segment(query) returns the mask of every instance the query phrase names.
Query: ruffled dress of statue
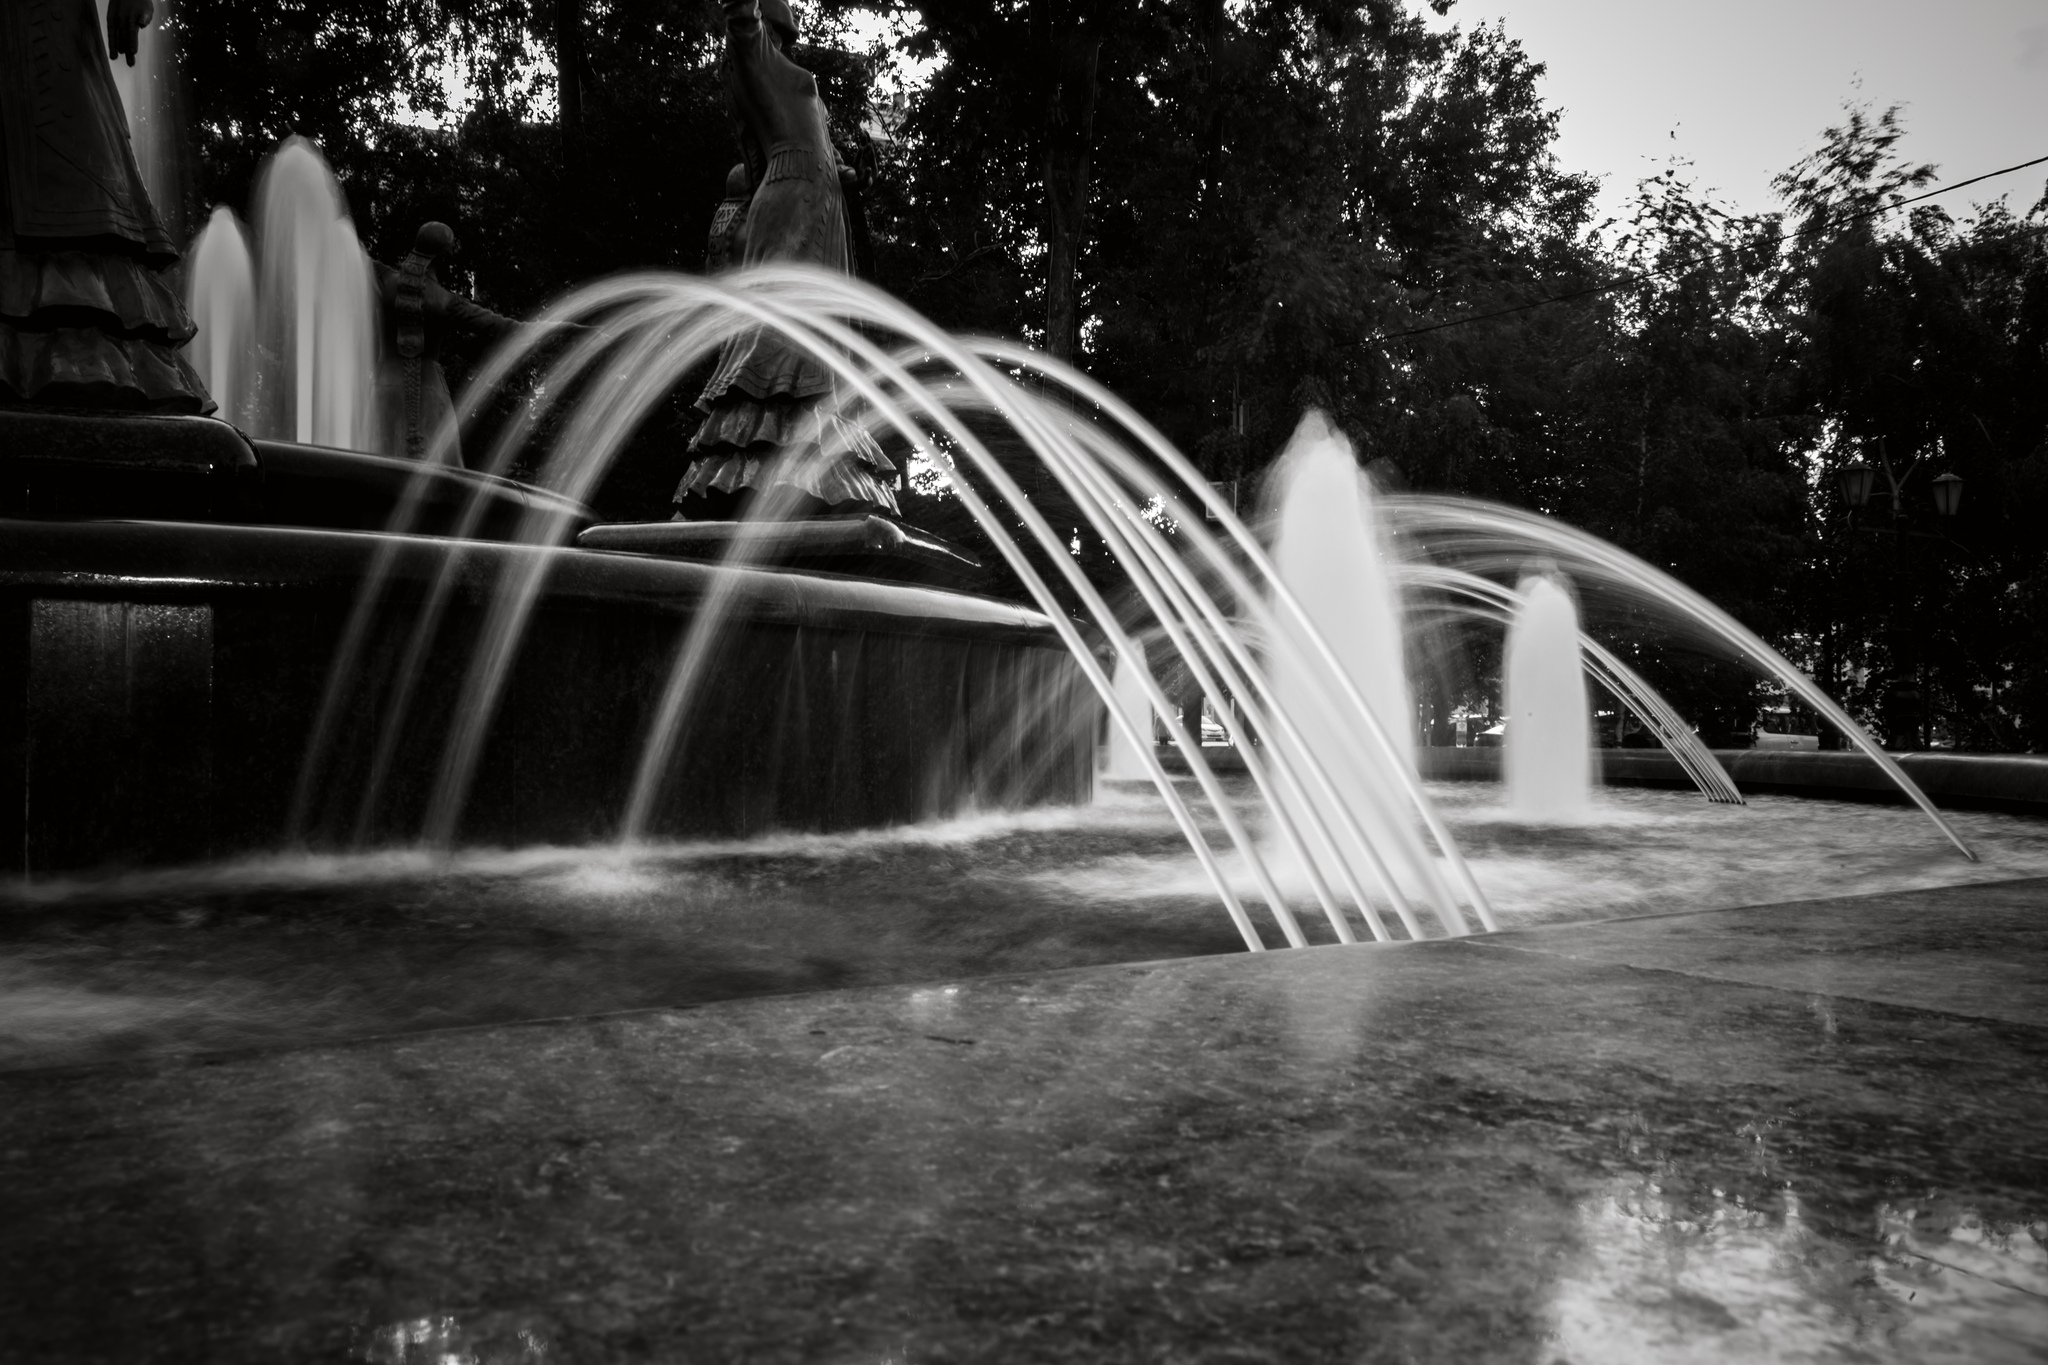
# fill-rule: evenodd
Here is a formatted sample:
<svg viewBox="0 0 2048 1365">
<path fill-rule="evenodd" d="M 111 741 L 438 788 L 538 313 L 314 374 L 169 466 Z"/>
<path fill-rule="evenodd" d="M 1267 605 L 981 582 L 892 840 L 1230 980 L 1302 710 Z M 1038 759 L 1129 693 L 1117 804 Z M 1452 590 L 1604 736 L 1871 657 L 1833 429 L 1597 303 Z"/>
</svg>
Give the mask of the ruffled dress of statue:
<svg viewBox="0 0 2048 1365">
<path fill-rule="evenodd" d="M 98 13 L 92 0 L 0 0 L 0 403 L 196 414 L 213 408 L 199 377 L 179 352 L 195 330 L 174 288 L 158 273 L 178 255 L 146 192 L 131 147 L 123 108 L 112 79 Z"/>
<path fill-rule="evenodd" d="M 829 369 L 770 329 L 750 327 L 725 342 L 714 374 L 694 404 L 705 416 L 688 449 L 695 456 L 675 496 L 789 485 L 829 505 L 854 503 L 900 512 L 891 484 L 896 468 L 865 428 L 838 416 L 838 390 Z M 762 132 L 754 147 L 764 164 L 744 222 L 741 263 L 806 262 L 851 274 L 848 226 L 824 112 L 813 75 L 790 62 L 771 42 L 753 6 L 728 3 L 728 88 L 751 135 Z"/>
</svg>

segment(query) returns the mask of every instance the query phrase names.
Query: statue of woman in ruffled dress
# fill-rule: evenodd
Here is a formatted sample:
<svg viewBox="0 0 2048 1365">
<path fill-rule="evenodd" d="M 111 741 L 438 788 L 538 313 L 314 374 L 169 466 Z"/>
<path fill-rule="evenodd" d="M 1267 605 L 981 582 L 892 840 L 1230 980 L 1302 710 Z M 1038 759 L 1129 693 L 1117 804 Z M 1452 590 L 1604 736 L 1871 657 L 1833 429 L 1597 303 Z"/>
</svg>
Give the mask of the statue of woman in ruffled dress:
<svg viewBox="0 0 2048 1365">
<path fill-rule="evenodd" d="M 689 447 L 694 458 L 675 494 L 680 517 L 730 517 L 750 496 L 778 487 L 774 501 L 783 516 L 898 509 L 890 484 L 896 468 L 866 431 L 835 416 L 836 388 L 829 370 L 767 329 L 749 328 L 725 343 L 713 376 L 695 403 L 705 416 Z M 786 0 L 722 0 L 727 28 L 725 75 L 728 94 L 744 130 L 742 140 L 753 191 L 738 246 L 742 267 L 772 261 L 808 262 L 850 274 L 849 232 L 838 161 L 815 77 L 786 56 L 798 33 Z"/>
<path fill-rule="evenodd" d="M 176 291 L 159 275 L 178 255 L 144 188 L 109 65 L 116 54 L 134 60 L 138 33 L 154 17 L 151 0 L 106 0 L 104 37 L 94 0 L 0 0 L 0 403 L 194 414 L 212 409 L 203 384 L 179 351 L 195 331 Z"/>
</svg>

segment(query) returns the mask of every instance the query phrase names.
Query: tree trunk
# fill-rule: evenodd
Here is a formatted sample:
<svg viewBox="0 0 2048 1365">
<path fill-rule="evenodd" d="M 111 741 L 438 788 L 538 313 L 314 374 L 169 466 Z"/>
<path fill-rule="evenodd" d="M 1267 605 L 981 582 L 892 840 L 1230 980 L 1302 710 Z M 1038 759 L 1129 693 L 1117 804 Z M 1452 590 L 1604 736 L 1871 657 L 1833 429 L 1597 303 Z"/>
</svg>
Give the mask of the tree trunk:
<svg viewBox="0 0 2048 1365">
<path fill-rule="evenodd" d="M 1199 185 L 1202 198 L 1200 208 L 1207 213 L 1216 211 L 1215 192 L 1220 182 L 1228 103 L 1224 86 L 1223 50 L 1228 31 L 1228 18 L 1225 0 L 1198 0 L 1196 30 L 1198 37 L 1201 98 L 1207 106 L 1200 157 Z"/>
<path fill-rule="evenodd" d="M 1078 263 L 1087 228 L 1098 73 L 1107 22 L 1122 5 L 1113 0 L 1084 15 L 1056 38 L 1055 78 L 1048 99 L 1048 122 L 1043 170 L 1047 202 L 1047 351 L 1055 358 L 1072 364 L 1079 351 L 1081 317 Z"/>
<path fill-rule="evenodd" d="M 573 143 L 581 129 L 583 109 L 581 75 L 584 65 L 580 10 L 583 0 L 555 0 L 555 49 L 558 90 L 558 126 L 566 155 L 571 152 Z"/>
</svg>

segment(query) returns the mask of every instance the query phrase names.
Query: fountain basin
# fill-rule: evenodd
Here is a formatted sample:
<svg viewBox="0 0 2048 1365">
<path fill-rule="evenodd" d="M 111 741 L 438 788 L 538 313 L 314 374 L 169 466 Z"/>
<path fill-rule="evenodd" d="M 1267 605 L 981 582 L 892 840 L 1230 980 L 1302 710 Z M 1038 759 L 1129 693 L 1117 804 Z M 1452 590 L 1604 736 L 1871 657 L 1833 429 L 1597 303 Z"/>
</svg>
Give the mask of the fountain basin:
<svg viewBox="0 0 2048 1365">
<path fill-rule="evenodd" d="M 1959 809 L 1999 810 L 2022 814 L 2048 814 L 2048 755 L 1895 751 L 1890 755 L 1938 806 Z M 1823 752 L 1716 749 L 1709 751 L 1743 793 L 1769 793 L 1825 799 L 1907 804 L 1908 798 L 1863 754 L 1847 751 Z M 1610 786 L 1693 789 L 1695 784 L 1674 757 L 1664 750 L 1600 749 L 1590 751 L 1599 781 Z M 1417 748 L 1417 770 L 1424 780 L 1498 782 L 1502 777 L 1502 749 L 1485 746 Z M 1246 764 L 1233 746 L 1205 745 L 1203 758 L 1217 773 L 1243 773 Z M 1161 747 L 1160 759 L 1170 772 L 1187 772 L 1187 762 L 1176 747 Z"/>
<path fill-rule="evenodd" d="M 1938 805 L 1955 808 L 2005 810 L 2028 814 L 2048 813 L 2048 755 L 1897 752 L 1892 755 L 1906 772 Z M 1767 792 L 1833 799 L 1904 803 L 1906 798 L 1868 756 L 1848 751 L 1712 750 L 1715 758 L 1744 793 Z M 1661 750 L 1594 749 L 1599 778 L 1608 785 L 1688 788 L 1694 785 L 1673 756 Z M 1418 766 L 1425 777 L 1440 780 L 1496 781 L 1501 777 L 1501 749 L 1482 747 L 1437 747 L 1418 750 Z"/>
<path fill-rule="evenodd" d="M 425 465 L 354 451 L 280 441 L 252 440 L 226 422 L 191 416 L 108 415 L 57 410 L 3 409 L 0 420 L 0 516 L 47 518 L 136 518 L 287 525 L 377 531 L 388 525 L 406 496 L 412 500 L 408 529 L 428 534 L 465 534 L 482 539 L 514 539 L 527 517 L 550 512 L 578 528 L 597 519 L 586 506 L 543 490 L 452 465 Z"/>
<path fill-rule="evenodd" d="M 286 838 L 294 792 L 336 652 L 360 588 L 380 551 L 391 551 L 387 595 L 342 706 L 324 776 L 301 833 L 315 846 L 414 839 L 441 769 L 443 745 L 480 623 L 499 584 L 537 555 L 547 558 L 545 584 L 490 733 L 457 837 L 462 843 L 587 842 L 614 834 L 647 729 L 683 630 L 721 572 L 737 574 L 731 625 L 711 682 L 692 714 L 647 832 L 660 837 L 742 835 L 771 829 L 834 830 L 920 819 L 968 808 L 1085 800 L 1092 790 L 1095 704 L 1043 615 L 995 600 L 902 585 L 782 572 L 734 570 L 649 556 L 323 529 L 173 521 L 0 521 L 0 783 L 17 796 L 0 803 L 0 867 L 25 874 L 181 861 L 272 847 Z M 428 591 L 447 573 L 451 606 L 427 655 L 380 799 L 365 814 L 361 803 L 386 701 Z"/>
</svg>

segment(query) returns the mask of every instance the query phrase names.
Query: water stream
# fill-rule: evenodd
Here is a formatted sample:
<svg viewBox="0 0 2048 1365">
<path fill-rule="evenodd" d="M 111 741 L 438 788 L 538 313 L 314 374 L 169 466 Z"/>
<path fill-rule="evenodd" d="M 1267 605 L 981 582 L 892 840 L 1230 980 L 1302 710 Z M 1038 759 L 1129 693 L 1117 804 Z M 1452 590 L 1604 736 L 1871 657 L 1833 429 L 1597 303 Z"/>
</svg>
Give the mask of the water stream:
<svg viewBox="0 0 2048 1365">
<path fill-rule="evenodd" d="M 1549 560 L 1577 593 L 1622 593 L 1802 692 L 1816 691 L 1760 640 L 1671 580 L 1612 546 L 1543 518 L 1466 500 L 1372 494 L 1347 443 L 1311 413 L 1290 448 L 1277 519 L 1278 543 L 1269 551 L 1169 443 L 1118 399 L 1076 372 L 1013 343 L 951 336 L 859 281 L 796 267 L 772 267 L 714 281 L 681 275 L 627 275 L 577 289 L 543 315 L 589 326 L 548 365 L 535 403 L 503 430 L 485 465 L 497 472 L 523 456 L 544 485 L 575 498 L 589 494 L 658 403 L 739 327 L 772 326 L 837 375 L 842 417 L 906 448 L 937 470 L 1059 633 L 1108 712 L 1122 771 L 1149 777 L 1248 948 L 1267 946 L 1251 910 L 1258 905 L 1289 945 L 1307 941 L 1296 909 L 1312 903 L 1338 939 L 1391 936 L 1383 910 L 1415 936 L 1428 916 L 1451 935 L 1493 925 L 1489 902 L 1413 770 L 1400 619 L 1411 566 L 1494 586 L 1514 609 L 1558 615 L 1544 588 L 1506 589 L 1532 561 Z M 453 844 L 483 743 L 551 562 L 547 554 L 526 557 L 499 585 L 465 679 L 424 832 L 429 844 Z M 745 581 L 732 574 L 683 635 L 618 833 L 624 846 L 640 842 Z M 1265 834 L 1255 838 L 1195 743 L 1175 733 L 1193 778 L 1186 794 L 1160 768 L 1147 713 L 1177 711 L 1153 669 L 1162 647 L 1217 706 L 1263 809 Z M 1090 580 L 971 419 L 999 416 L 1107 545 L 1130 581 L 1115 604 Z M 1565 644 L 1540 686 L 1583 690 L 1582 666 L 1617 679 L 1628 671 L 1615 656 L 1575 647 L 1580 631 L 1561 616 L 1544 634 Z M 1588 765 L 1582 704 L 1543 707 L 1568 723 L 1530 772 L 1568 768 L 1581 794 Z M 534 356 L 529 339 L 514 342 L 483 365 L 464 408 Z M 535 545 L 561 547 L 571 528 L 560 512 L 537 508 L 523 532 Z M 1658 717 L 1684 757 L 1699 762 L 1669 707 L 1640 685 L 1642 711 Z M 576 395 L 546 450 L 527 449 L 560 394 Z M 345 651 L 329 689 L 340 696 L 362 662 Z M 1818 710 L 1869 745 L 1850 720 L 1823 698 Z M 389 735 L 406 723 L 402 701 L 383 720 Z M 422 643 L 440 627 L 432 610 L 415 628 Z M 1961 838 L 1927 805 L 1924 809 L 1961 849 Z M 742 566 L 752 552 L 741 536 L 731 562 Z M 1547 724 L 1532 720 L 1522 731 L 1538 743 Z M 362 600 L 374 605 L 384 585 L 373 580 Z M 1069 614 L 1077 601 L 1092 638 Z"/>
</svg>

